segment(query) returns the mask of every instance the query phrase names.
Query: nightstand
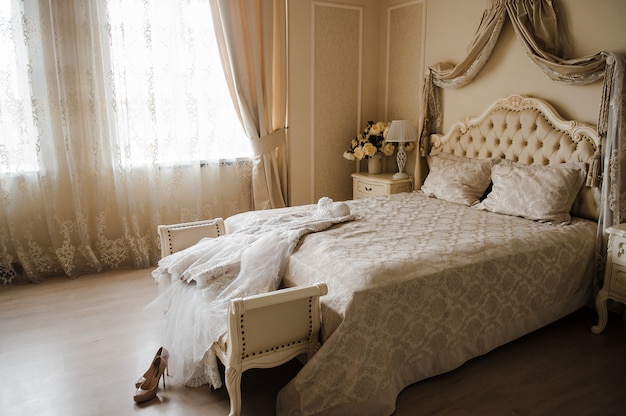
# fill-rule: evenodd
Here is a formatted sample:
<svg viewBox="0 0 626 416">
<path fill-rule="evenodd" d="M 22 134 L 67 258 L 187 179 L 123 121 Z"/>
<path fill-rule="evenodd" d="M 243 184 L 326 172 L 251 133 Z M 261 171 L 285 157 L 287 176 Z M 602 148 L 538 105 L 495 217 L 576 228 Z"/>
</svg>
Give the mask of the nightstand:
<svg viewBox="0 0 626 416">
<path fill-rule="evenodd" d="M 608 320 L 606 303 L 609 298 L 626 304 L 626 223 L 606 228 L 609 235 L 607 254 L 607 262 L 605 275 L 603 285 L 596 298 L 596 307 L 599 318 L 598 324 L 590 328 L 594 334 L 600 334 L 605 328 Z"/>
<path fill-rule="evenodd" d="M 366 173 L 352 173 L 353 183 L 353 199 L 357 199 L 369 197 L 388 195 L 404 192 L 409 192 L 413 190 L 413 176 L 406 179 L 393 180 L 393 173 L 385 173 L 373 175 Z"/>
</svg>

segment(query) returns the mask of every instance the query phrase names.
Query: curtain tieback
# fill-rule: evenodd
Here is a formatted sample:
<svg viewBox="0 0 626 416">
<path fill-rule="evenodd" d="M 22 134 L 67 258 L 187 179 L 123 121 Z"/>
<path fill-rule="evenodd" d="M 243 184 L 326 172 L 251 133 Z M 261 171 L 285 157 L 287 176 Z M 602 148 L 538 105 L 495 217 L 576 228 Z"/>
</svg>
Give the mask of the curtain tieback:
<svg viewBox="0 0 626 416">
<path fill-rule="evenodd" d="M 593 157 L 589 164 L 589 166 L 586 181 L 586 186 L 591 187 L 599 187 L 601 182 L 601 167 L 600 160 L 601 156 L 600 156 L 599 152 L 596 152 Z"/>
<path fill-rule="evenodd" d="M 269 134 L 253 140 L 251 142 L 253 153 L 256 156 L 266 153 L 270 152 L 276 148 L 285 144 L 286 144 L 286 128 L 280 128 Z"/>
</svg>

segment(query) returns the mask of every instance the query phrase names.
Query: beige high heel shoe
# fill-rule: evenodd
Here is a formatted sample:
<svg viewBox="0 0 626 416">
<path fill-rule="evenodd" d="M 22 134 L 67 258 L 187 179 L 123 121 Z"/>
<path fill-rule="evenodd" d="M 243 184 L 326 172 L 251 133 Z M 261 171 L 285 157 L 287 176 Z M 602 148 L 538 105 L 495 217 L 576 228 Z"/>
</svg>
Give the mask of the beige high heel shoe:
<svg viewBox="0 0 626 416">
<path fill-rule="evenodd" d="M 160 347 L 157 351 L 152 361 L 152 364 L 159 357 L 161 357 L 161 364 L 167 371 L 166 375 L 169 375 L 169 370 L 167 370 L 168 359 L 169 357 L 169 353 L 164 347 Z M 141 386 L 144 382 L 149 371 L 152 366 L 136 381 L 135 386 L 137 388 Z"/>
<path fill-rule="evenodd" d="M 163 386 L 165 390 L 165 379 L 164 372 L 167 364 L 163 365 L 162 362 L 163 361 L 162 357 L 157 356 L 148 370 L 145 375 L 145 380 L 137 389 L 134 395 L 134 401 L 138 403 L 144 402 L 152 399 L 156 396 L 160 379 L 163 377 Z"/>
</svg>

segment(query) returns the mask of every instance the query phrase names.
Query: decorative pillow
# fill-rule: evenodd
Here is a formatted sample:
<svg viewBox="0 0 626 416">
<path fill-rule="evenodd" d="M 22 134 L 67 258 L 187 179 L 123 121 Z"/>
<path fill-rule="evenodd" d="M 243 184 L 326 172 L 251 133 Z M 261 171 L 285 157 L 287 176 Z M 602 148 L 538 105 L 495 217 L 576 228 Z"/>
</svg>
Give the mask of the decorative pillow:
<svg viewBox="0 0 626 416">
<path fill-rule="evenodd" d="M 585 164 L 576 162 L 545 166 L 539 165 L 528 165 L 507 161 L 503 162 L 493 166 L 491 177 L 493 183 L 491 191 L 484 200 L 475 206 L 476 208 L 498 213 L 523 217 L 528 219 L 560 225 L 568 224 L 571 220 L 570 211 L 573 203 L 584 181 Z"/>
<path fill-rule="evenodd" d="M 420 190 L 427 196 L 469 206 L 477 203 L 484 194 L 491 181 L 491 169 L 496 160 L 490 159 L 473 159 L 442 153 L 427 156 L 427 161 L 429 168 L 429 172 Z"/>
</svg>

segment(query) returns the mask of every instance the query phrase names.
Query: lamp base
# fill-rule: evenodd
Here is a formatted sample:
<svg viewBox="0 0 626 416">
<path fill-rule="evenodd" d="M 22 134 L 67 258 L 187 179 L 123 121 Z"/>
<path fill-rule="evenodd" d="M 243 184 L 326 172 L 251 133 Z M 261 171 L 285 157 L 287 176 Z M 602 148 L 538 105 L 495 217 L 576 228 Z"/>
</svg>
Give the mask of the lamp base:
<svg viewBox="0 0 626 416">
<path fill-rule="evenodd" d="M 398 172 L 393 175 L 393 179 L 395 180 L 408 178 L 408 174 L 404 172 L 404 168 L 406 160 L 406 153 L 404 147 L 404 142 L 400 142 L 397 154 Z"/>
<path fill-rule="evenodd" d="M 402 172 L 398 172 L 394 174 L 392 178 L 395 180 L 401 179 L 405 179 L 409 177 L 407 173 Z"/>
</svg>

